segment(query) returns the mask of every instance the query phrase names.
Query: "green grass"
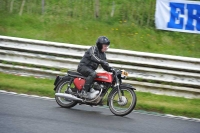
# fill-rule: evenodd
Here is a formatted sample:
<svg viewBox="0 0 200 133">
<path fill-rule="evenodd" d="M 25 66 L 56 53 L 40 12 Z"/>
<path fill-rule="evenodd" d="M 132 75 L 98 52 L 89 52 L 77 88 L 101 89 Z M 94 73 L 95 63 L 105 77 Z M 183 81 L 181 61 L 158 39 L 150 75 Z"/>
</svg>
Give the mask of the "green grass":
<svg viewBox="0 0 200 133">
<path fill-rule="evenodd" d="M 25 77 L 14 75 L 0 73 L 0 89 L 10 91 L 14 91 L 20 93 L 33 94 L 46 96 L 53 97 L 54 95 L 53 87 L 54 80 L 52 79 L 40 79 L 33 77 Z"/>
<path fill-rule="evenodd" d="M 200 118 L 200 99 L 188 99 L 180 97 L 164 96 L 160 95 L 156 95 L 149 93 L 147 93 L 137 92 L 137 96 L 141 99 L 139 99 L 137 105 L 137 109 L 140 109 L 150 111 L 158 112 L 168 114 L 180 115 L 183 116 Z"/>
<path fill-rule="evenodd" d="M 156 112 L 169 114 L 185 116 L 189 117 L 200 118 L 200 99 L 188 99 L 179 97 L 175 97 L 162 95 L 157 95 L 149 93 L 140 92 L 136 91 L 137 99 L 136 111 L 137 110 L 143 110 Z M 33 77 L 24 77 L 15 75 L 0 73 L 0 89 L 2 90 L 13 91 L 19 93 L 34 94 L 42 96 L 54 97 L 54 92 L 53 87 L 54 79 L 41 79 Z"/>
<path fill-rule="evenodd" d="M 24 11 L 22 16 L 18 15 L 21 4 L 19 1 L 15 1 L 14 8 L 12 13 L 9 12 L 11 0 L 5 1 L 5 0 L 0 2 L 0 35 L 12 36 L 26 38 L 51 41 L 85 45 L 94 45 L 98 36 L 103 35 L 107 36 L 111 42 L 111 48 L 124 49 L 146 52 L 165 54 L 200 58 L 200 44 L 199 46 L 200 35 L 198 34 L 185 33 L 168 31 L 156 30 L 154 24 L 155 0 L 123 0 L 125 1 L 117 0 L 115 2 L 115 14 L 112 18 L 110 14 L 112 7 L 112 2 L 104 0 L 100 1 L 100 16 L 97 18 L 94 17 L 94 1 L 84 1 L 62 0 L 58 1 L 54 0 L 50 0 L 46 1 L 46 11 L 44 15 L 41 15 L 41 1 L 37 0 L 33 2 L 26 1 Z"/>
</svg>

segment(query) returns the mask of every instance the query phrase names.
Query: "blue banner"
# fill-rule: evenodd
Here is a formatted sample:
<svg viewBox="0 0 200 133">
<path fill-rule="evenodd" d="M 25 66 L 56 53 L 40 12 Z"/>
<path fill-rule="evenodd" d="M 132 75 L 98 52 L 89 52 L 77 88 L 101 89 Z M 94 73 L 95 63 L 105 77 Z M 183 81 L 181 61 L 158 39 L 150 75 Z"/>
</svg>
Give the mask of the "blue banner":
<svg viewBox="0 0 200 133">
<path fill-rule="evenodd" d="M 200 34 L 200 2 L 196 1 L 174 0 L 157 0 L 156 7 L 156 13 L 155 18 L 156 28 L 159 29 L 176 31 L 183 32 L 197 33 Z"/>
</svg>

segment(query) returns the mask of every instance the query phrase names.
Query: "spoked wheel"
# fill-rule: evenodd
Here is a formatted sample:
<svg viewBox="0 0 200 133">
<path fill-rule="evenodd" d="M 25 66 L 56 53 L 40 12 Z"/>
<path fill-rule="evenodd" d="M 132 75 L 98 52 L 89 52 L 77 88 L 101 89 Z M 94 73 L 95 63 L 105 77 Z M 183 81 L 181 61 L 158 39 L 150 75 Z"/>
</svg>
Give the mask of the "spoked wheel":
<svg viewBox="0 0 200 133">
<path fill-rule="evenodd" d="M 77 101 L 75 101 L 64 98 L 56 96 L 55 95 L 55 99 L 59 106 L 60 105 L 62 107 L 69 108 L 74 107 L 77 103 Z M 56 89 L 56 93 L 66 93 L 67 88 L 69 83 L 69 81 L 64 81 L 60 83 Z M 71 84 L 70 88 L 74 87 L 72 85 Z"/>
<path fill-rule="evenodd" d="M 109 101 L 109 107 L 112 113 L 118 116 L 124 116 L 130 113 L 135 107 L 137 99 L 136 96 L 135 92 L 132 89 L 128 88 L 123 88 L 125 89 L 121 89 L 122 95 L 121 100 L 120 100 L 117 89 L 116 89 L 112 92 L 111 93 Z"/>
</svg>

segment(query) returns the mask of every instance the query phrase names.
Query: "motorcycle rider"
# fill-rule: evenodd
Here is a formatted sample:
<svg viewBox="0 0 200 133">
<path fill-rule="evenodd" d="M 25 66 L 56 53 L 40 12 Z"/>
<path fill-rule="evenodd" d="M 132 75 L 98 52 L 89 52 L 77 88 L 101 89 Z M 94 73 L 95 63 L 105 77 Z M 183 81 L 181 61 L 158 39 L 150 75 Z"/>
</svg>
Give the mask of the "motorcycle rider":
<svg viewBox="0 0 200 133">
<path fill-rule="evenodd" d="M 100 63 L 102 67 L 102 68 L 107 71 L 111 72 L 112 68 L 113 67 L 110 67 L 107 61 L 105 52 L 106 52 L 110 44 L 110 42 L 108 38 L 104 36 L 100 36 L 97 40 L 96 42 L 96 46 L 93 46 L 88 49 L 85 53 L 78 66 L 78 67 L 77 71 L 82 74 L 82 75 L 86 77 L 86 81 L 81 94 L 83 98 L 87 98 L 91 99 L 95 98 L 95 96 L 100 92 L 98 91 L 97 91 L 92 88 L 91 89 L 91 85 L 93 81 L 96 76 L 96 71 L 95 71 L 98 67 Z"/>
</svg>

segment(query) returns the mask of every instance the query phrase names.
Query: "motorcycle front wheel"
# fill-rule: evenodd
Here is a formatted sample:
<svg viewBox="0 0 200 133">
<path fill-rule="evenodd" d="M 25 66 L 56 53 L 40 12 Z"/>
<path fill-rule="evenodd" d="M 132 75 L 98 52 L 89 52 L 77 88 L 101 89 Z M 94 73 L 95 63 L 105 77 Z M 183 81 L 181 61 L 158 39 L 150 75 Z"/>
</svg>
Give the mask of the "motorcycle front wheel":
<svg viewBox="0 0 200 133">
<path fill-rule="evenodd" d="M 136 96 L 135 92 L 132 89 L 128 88 L 125 88 L 121 89 L 121 95 L 122 93 L 121 101 L 118 94 L 118 90 L 116 89 L 111 92 L 109 100 L 109 105 L 110 111 L 114 114 L 118 116 L 124 116 L 132 112 L 132 111 L 135 107 L 137 99 Z"/>
<path fill-rule="evenodd" d="M 56 96 L 55 95 L 55 99 L 59 106 L 60 105 L 62 107 L 66 108 L 70 108 L 75 106 L 77 103 L 77 101 L 75 101 L 64 98 Z M 59 84 L 56 89 L 56 93 L 66 93 L 67 88 L 69 83 L 69 81 L 63 81 L 60 83 Z M 69 87 L 74 87 L 72 85 Z"/>
</svg>

